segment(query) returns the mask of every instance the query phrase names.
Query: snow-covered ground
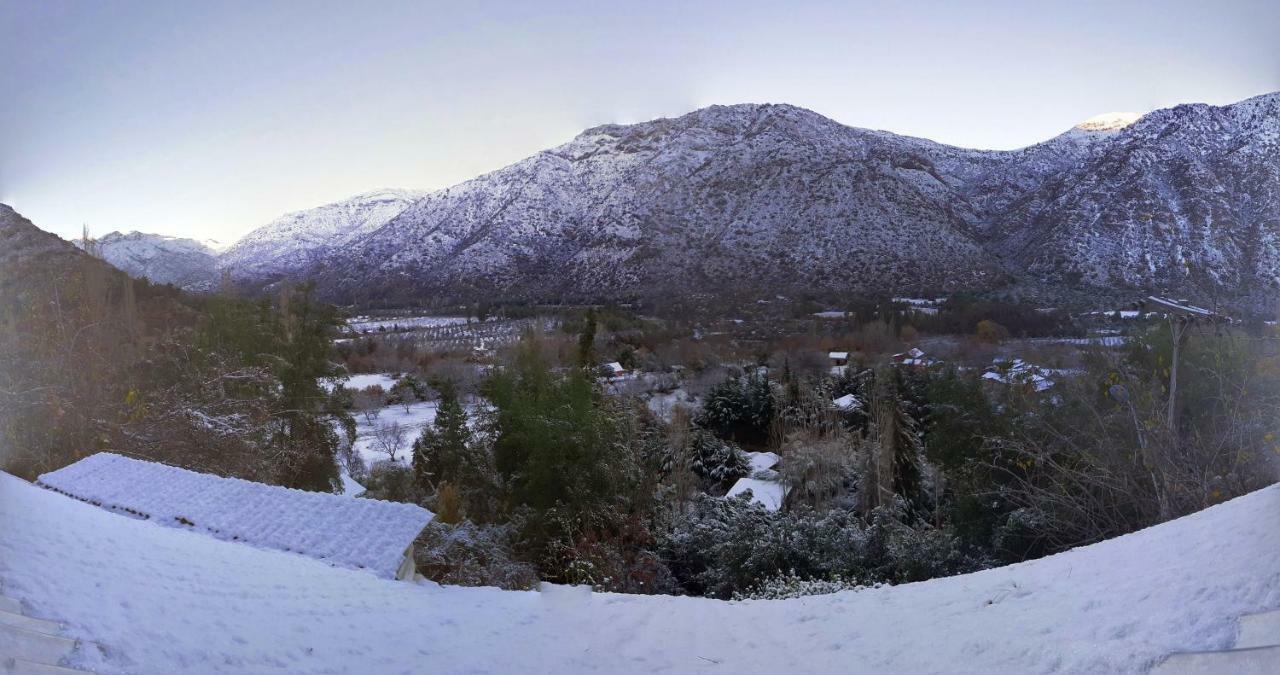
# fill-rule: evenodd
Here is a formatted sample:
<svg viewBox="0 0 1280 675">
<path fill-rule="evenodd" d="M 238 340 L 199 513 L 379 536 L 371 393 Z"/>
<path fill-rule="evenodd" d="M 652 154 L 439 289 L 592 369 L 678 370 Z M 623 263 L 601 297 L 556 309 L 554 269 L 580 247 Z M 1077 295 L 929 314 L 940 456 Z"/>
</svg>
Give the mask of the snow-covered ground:
<svg viewBox="0 0 1280 675">
<path fill-rule="evenodd" d="M 355 447 L 368 466 L 376 462 L 390 461 L 390 454 L 381 448 L 377 439 L 376 427 L 398 423 L 404 432 L 394 461 L 405 466 L 411 466 L 412 445 L 424 428 L 434 422 L 438 409 L 438 401 L 413 402 L 407 409 L 401 405 L 391 405 L 381 408 L 376 419 L 371 421 L 364 415 L 358 412 L 354 413 L 357 429 Z M 485 401 L 481 400 L 463 400 L 463 407 L 468 417 L 468 423 L 474 428 Z"/>
<path fill-rule="evenodd" d="M 466 317 L 448 316 L 411 316 L 379 319 L 370 317 L 358 316 L 351 319 L 348 323 L 349 330 L 356 332 L 370 332 L 382 330 L 405 330 L 466 324 L 470 320 Z"/>
<path fill-rule="evenodd" d="M 396 376 L 384 373 L 353 374 L 345 379 L 338 382 L 349 391 L 358 391 L 376 385 L 382 387 L 384 391 L 389 391 L 395 385 L 398 380 Z M 332 390 L 333 384 L 326 382 L 322 385 L 327 392 Z"/>
<path fill-rule="evenodd" d="M 380 448 L 376 436 L 376 428 L 382 425 L 399 424 L 404 432 L 396 454 L 395 461 L 406 466 L 411 464 L 412 445 L 421 433 L 422 428 L 434 422 L 438 408 L 438 403 L 433 401 L 411 403 L 407 411 L 403 406 L 397 405 L 388 406 L 381 409 L 377 418 L 371 422 L 362 414 L 356 413 L 357 433 L 355 447 L 368 466 L 380 461 L 390 461 L 390 454 Z"/>
<path fill-rule="evenodd" d="M 66 635 L 94 643 L 74 653 L 73 664 L 106 673 L 191 672 L 717 672 L 1064 673 L 1141 672 L 1171 651 L 1227 647 L 1234 638 L 1234 617 L 1280 606 L 1280 486 L 1267 489 L 1165 525 L 1035 562 L 929 582 L 796 599 L 735 602 L 654 596 L 520 592 L 398 583 L 284 552 L 260 549 L 113 514 L 0 474 L 0 582 L 30 615 L 64 622 Z"/>
</svg>

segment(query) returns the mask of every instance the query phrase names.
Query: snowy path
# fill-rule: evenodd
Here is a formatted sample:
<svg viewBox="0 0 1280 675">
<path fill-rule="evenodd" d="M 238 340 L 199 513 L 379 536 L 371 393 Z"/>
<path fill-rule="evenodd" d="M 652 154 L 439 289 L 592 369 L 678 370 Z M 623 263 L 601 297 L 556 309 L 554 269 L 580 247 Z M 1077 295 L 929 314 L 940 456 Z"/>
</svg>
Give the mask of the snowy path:
<svg viewBox="0 0 1280 675">
<path fill-rule="evenodd" d="M 768 672 L 1049 673 L 1143 672 L 1170 652 L 1231 647 L 1238 615 L 1280 608 L 1280 485 L 1169 524 L 1032 563 L 916 584 L 796 600 L 730 603 L 690 598 L 558 594 L 421 586 L 393 582 L 282 552 L 263 550 L 108 513 L 0 474 L 0 580 L 7 593 L 66 625 L 66 635 L 102 644 L 103 652 L 77 653 L 75 665 L 100 672 L 498 672 Z"/>
</svg>

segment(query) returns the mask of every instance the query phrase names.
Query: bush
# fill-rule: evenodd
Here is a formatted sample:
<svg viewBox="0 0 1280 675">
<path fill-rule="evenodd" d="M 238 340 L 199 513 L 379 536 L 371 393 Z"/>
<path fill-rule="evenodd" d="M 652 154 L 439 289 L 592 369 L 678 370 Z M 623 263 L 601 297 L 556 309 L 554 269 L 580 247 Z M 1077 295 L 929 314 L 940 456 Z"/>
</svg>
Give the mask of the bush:
<svg viewBox="0 0 1280 675">
<path fill-rule="evenodd" d="M 729 598 L 736 593 L 746 593 L 785 572 L 806 579 L 855 579 L 867 582 L 901 583 L 976 570 L 978 563 L 962 553 L 955 537 L 945 530 L 924 526 L 914 528 L 905 524 L 905 505 L 901 502 L 874 510 L 868 520 L 851 510 L 771 512 L 742 498 L 724 499 L 702 495 L 695 499 L 689 512 L 677 517 L 666 534 L 659 539 L 659 550 L 681 586 L 690 593 Z"/>
<path fill-rule="evenodd" d="M 731 443 L 719 439 L 705 431 L 695 430 L 690 437 L 690 468 L 699 476 L 717 485 L 722 486 L 750 474 L 750 461 L 741 450 Z"/>
<path fill-rule="evenodd" d="M 796 574 L 794 570 L 773 576 L 744 592 L 736 592 L 733 596 L 733 600 L 751 600 L 755 599 L 778 600 L 829 594 L 852 590 L 859 590 L 869 587 L 852 578 L 847 578 L 837 575 L 827 578 L 803 578 Z"/>
<path fill-rule="evenodd" d="M 480 526 L 467 521 L 454 525 L 437 521 L 431 523 L 418 538 L 415 553 L 415 560 L 419 573 L 427 578 L 440 583 L 465 586 L 494 586 L 507 590 L 528 590 L 539 581 L 534 567 L 513 557 L 512 544 L 514 529 L 513 525 L 496 525 Z"/>
<path fill-rule="evenodd" d="M 413 503 L 417 501 L 413 484 L 412 473 L 410 469 L 394 462 L 386 461 L 381 461 L 373 464 L 368 474 L 365 497 L 390 501 Z"/>
</svg>

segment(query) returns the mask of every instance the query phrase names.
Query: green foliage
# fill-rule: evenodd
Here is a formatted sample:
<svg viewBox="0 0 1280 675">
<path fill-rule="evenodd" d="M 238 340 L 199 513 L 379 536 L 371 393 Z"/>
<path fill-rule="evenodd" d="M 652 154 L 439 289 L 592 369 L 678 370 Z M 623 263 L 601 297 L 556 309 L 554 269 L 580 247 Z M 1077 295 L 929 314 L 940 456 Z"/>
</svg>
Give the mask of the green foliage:
<svg viewBox="0 0 1280 675">
<path fill-rule="evenodd" d="M 583 328 L 578 338 L 577 353 L 578 365 L 583 368 L 592 368 L 596 365 L 595 346 L 595 338 L 597 327 L 596 315 L 594 310 L 589 310 L 585 319 Z"/>
<path fill-rule="evenodd" d="M 713 432 L 722 438 L 736 440 L 746 443 L 763 443 L 767 438 L 774 415 L 774 395 L 766 374 L 755 372 L 740 378 L 730 378 L 717 385 L 708 393 L 702 409 L 695 421 L 698 426 Z"/>
<path fill-rule="evenodd" d="M 420 495 L 430 495 L 446 484 L 458 494 L 464 514 L 474 519 L 487 517 L 492 496 L 488 495 L 494 488 L 487 450 L 474 442 L 466 413 L 460 402 L 455 385 L 451 381 L 441 380 L 434 385 L 439 393 L 439 404 L 433 424 L 424 428 L 413 444 L 413 469 L 415 486 Z"/>
<path fill-rule="evenodd" d="M 729 442 L 722 440 L 703 430 L 693 429 L 690 435 L 690 469 L 697 475 L 718 486 L 725 487 L 740 478 L 747 476 L 750 472 L 750 462 L 747 456 L 736 446 Z"/>
<path fill-rule="evenodd" d="M 977 563 L 962 554 L 956 540 L 945 532 L 924 526 L 910 527 L 900 503 L 875 510 L 867 521 L 851 510 L 771 512 L 743 498 L 723 499 L 702 495 L 659 538 L 659 549 L 670 570 L 687 592 L 725 598 L 755 588 L 768 579 L 787 572 L 803 579 L 829 579 L 837 577 L 894 584 L 971 570 Z"/>
<path fill-rule="evenodd" d="M 544 512 L 560 503 L 577 512 L 603 504 L 625 489 L 634 478 L 634 464 L 620 449 L 615 421 L 606 409 L 593 377 L 582 368 L 553 374 L 535 339 L 526 335 L 512 364 L 486 381 L 483 391 L 494 407 L 493 426 L 496 431 L 494 457 L 497 470 L 510 484 L 510 502 Z"/>
<path fill-rule="evenodd" d="M 336 399 L 323 389 L 322 382 L 335 382 L 339 374 L 329 355 L 331 340 L 339 321 L 335 308 L 311 300 L 311 286 L 284 289 L 274 307 L 266 300 L 250 301 L 221 296 L 212 297 L 205 306 L 210 319 L 205 322 L 196 341 L 209 352 L 225 354 L 242 366 L 263 369 L 271 373 L 271 380 L 247 379 L 227 385 L 239 395 L 266 401 L 272 421 L 266 445 L 276 459 L 274 481 L 286 487 L 331 492 L 339 488 L 339 474 L 335 458 L 341 442 L 332 427 L 335 420 L 347 431 L 349 438 L 354 436 L 354 421 L 343 405 L 340 392 Z"/>
</svg>

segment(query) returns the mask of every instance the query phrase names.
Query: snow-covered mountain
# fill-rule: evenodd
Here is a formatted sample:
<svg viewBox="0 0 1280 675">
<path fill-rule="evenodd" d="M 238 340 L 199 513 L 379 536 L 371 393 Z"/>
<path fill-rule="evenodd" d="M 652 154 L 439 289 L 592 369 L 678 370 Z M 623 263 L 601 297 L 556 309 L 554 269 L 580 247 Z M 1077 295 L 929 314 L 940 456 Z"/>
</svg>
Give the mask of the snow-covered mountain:
<svg viewBox="0 0 1280 675">
<path fill-rule="evenodd" d="M 1280 114 L 1280 92 L 1228 106 L 1187 105 L 1151 112 L 1099 145 L 1085 162 L 1065 167 L 987 218 L 991 249 L 1038 280 L 1051 283 L 1090 286 L 1127 286 L 1176 291 L 1203 296 L 1249 296 L 1260 301 L 1273 296 L 1280 285 Z"/>
<path fill-rule="evenodd" d="M 1110 114 L 1091 119 L 1048 141 L 1015 151 L 974 151 L 884 132 L 849 127 L 788 104 L 715 106 L 672 119 L 591 128 L 569 142 L 468 182 L 412 200 L 411 194 L 383 202 L 366 196 L 280 219 L 237 244 L 220 262 L 241 280 L 314 277 L 326 295 L 346 302 L 496 293 L 534 297 L 621 297 L 672 293 L 777 290 L 832 292 L 881 290 L 919 292 L 992 288 L 1014 282 L 1038 288 L 1161 290 L 1192 296 L 1268 296 L 1279 284 L 1276 240 L 1280 230 L 1280 93 L 1226 106 L 1186 105 L 1142 115 Z"/>
<path fill-rule="evenodd" d="M 216 269 L 217 243 L 138 232 L 112 232 L 94 240 L 95 253 L 110 264 L 136 278 L 144 278 L 156 284 L 170 284 L 190 291 L 210 291 L 216 286 L 218 275 Z M 74 240 L 76 246 L 83 247 L 83 240 Z"/>
<path fill-rule="evenodd" d="M 225 251 L 219 258 L 219 267 L 232 270 L 235 278 L 260 281 L 305 268 L 351 242 L 382 226 L 426 193 L 418 191 L 388 189 L 361 194 L 348 199 L 319 207 L 287 214 L 253 231 Z"/>
</svg>

